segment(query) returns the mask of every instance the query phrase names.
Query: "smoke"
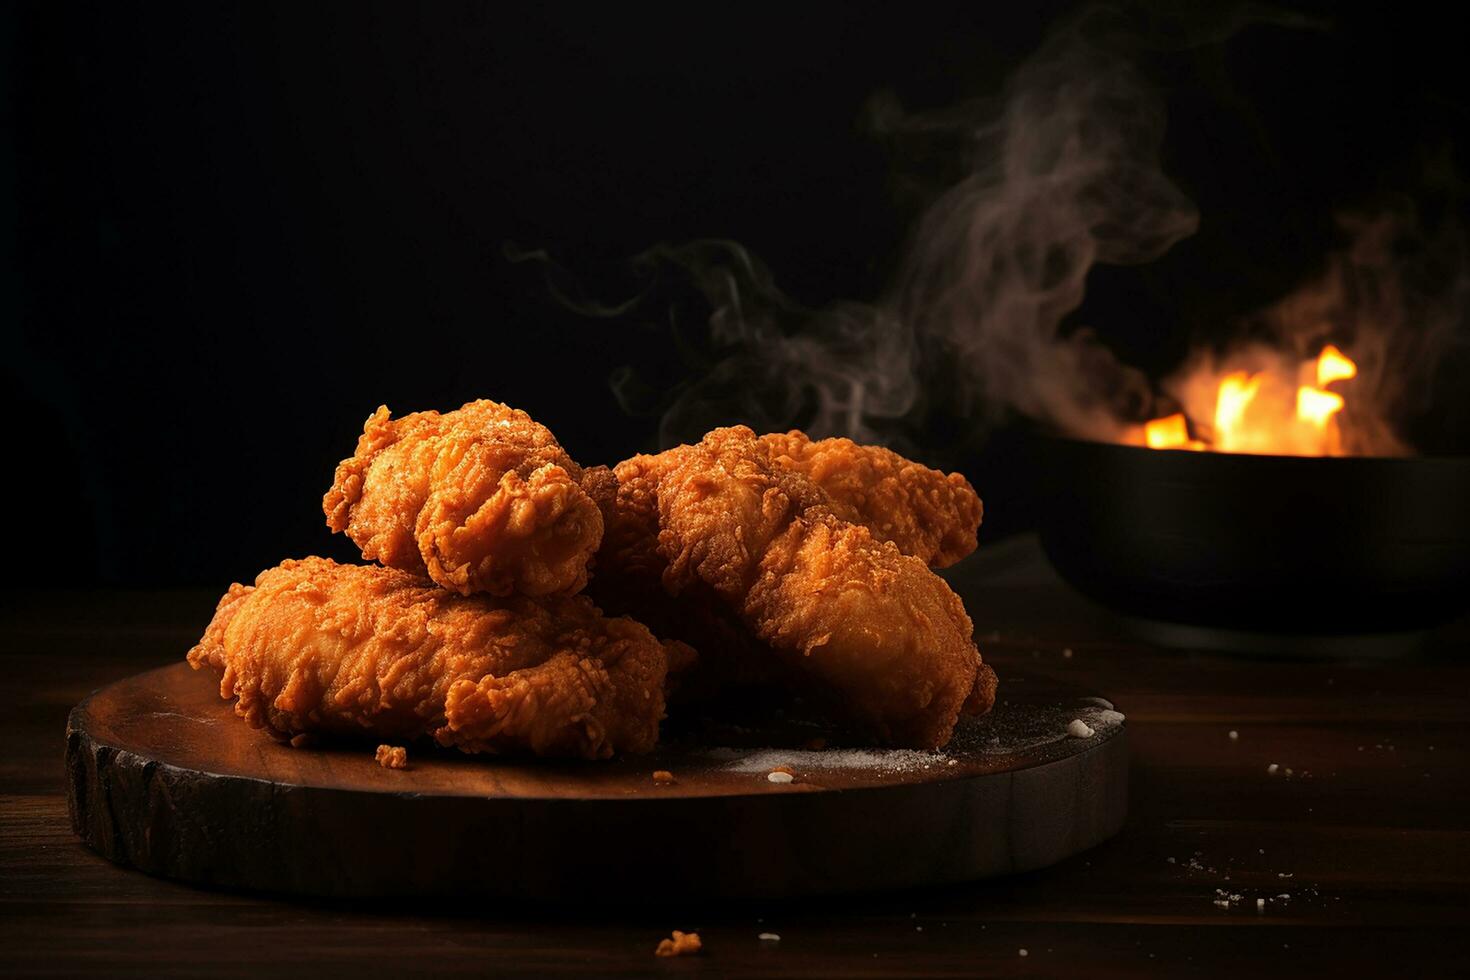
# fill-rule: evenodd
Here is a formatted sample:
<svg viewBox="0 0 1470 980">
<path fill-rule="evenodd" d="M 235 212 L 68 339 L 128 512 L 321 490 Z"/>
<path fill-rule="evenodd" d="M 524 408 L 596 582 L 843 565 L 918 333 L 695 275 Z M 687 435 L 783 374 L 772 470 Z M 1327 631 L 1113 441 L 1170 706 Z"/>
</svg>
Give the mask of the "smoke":
<svg viewBox="0 0 1470 980">
<path fill-rule="evenodd" d="M 908 325 L 925 350 L 959 366 L 955 391 L 961 413 L 982 429 L 1016 412 L 1076 436 L 1109 440 L 1148 397 L 1147 379 L 1119 362 L 1087 330 L 1061 335 L 1062 320 L 1082 303 L 1087 274 L 1095 263 L 1133 264 L 1151 261 L 1198 227 L 1193 205 L 1162 171 L 1159 159 L 1165 124 L 1162 102 L 1118 50 L 1124 41 L 1110 15 L 1096 11 L 1049 40 L 1010 80 L 999 117 L 992 121 L 917 117 L 903 126 L 967 126 L 971 134 L 973 167 L 967 177 L 938 199 L 921 220 L 894 304 L 898 320 Z"/>
<path fill-rule="evenodd" d="M 660 440 L 664 445 L 697 437 L 712 426 L 741 420 L 763 430 L 800 426 L 817 435 L 847 435 L 863 441 L 902 442 L 902 427 L 917 428 L 936 411 L 963 419 L 970 440 L 1017 413 L 1069 434 L 1108 439 L 1151 398 L 1146 377 L 1122 364 L 1086 330 L 1063 335 L 1060 324 L 1082 302 L 1087 272 L 1096 262 L 1128 264 L 1150 261 L 1197 228 L 1197 212 L 1163 173 L 1158 159 L 1165 124 L 1162 102 L 1122 53 L 1136 38 L 1112 11 L 1093 9 L 1063 26 L 1011 77 L 1001 97 L 938 112 L 906 114 L 892 98 L 874 100 L 874 131 L 893 142 L 958 148 L 964 174 L 922 214 L 895 285 L 878 302 L 807 309 L 783 294 L 760 261 L 735 242 L 711 240 L 654 248 L 634 260 L 645 287 L 634 300 L 609 306 L 581 300 L 543 253 L 510 252 L 512 260 L 543 262 L 551 288 L 563 303 L 584 313 L 606 317 L 647 303 L 675 278 L 693 285 L 709 315 L 696 325 L 674 304 L 668 327 L 696 377 L 678 384 L 661 413 Z M 629 410 L 648 396 L 648 384 L 630 368 L 614 376 L 614 389 Z"/>
<path fill-rule="evenodd" d="M 973 442 L 1018 415 L 1066 436 L 1115 441 L 1159 410 L 1150 378 L 1119 360 L 1091 331 L 1065 326 L 1083 301 L 1088 274 L 1097 264 L 1128 265 L 1151 262 L 1198 228 L 1198 211 L 1161 168 L 1166 113 L 1160 96 L 1133 63 L 1148 48 L 1179 49 L 1222 40 L 1249 23 L 1321 27 L 1295 15 L 1250 6 L 1207 20 L 1134 22 L 1115 9 L 1091 8 L 1061 25 L 1011 77 L 998 97 L 935 112 L 906 113 L 891 96 L 874 100 L 871 119 L 877 135 L 933 159 L 959 160 L 959 170 L 918 219 L 894 282 L 876 301 L 808 309 L 783 293 L 762 263 L 734 241 L 708 240 L 651 249 L 633 263 L 646 284 L 636 298 L 610 307 L 587 303 L 557 284 L 561 273 L 540 252 L 511 256 L 541 261 L 562 302 L 591 315 L 608 316 L 650 306 L 678 283 L 699 296 L 664 303 L 671 342 L 685 363 L 685 375 L 670 387 L 651 382 L 635 367 L 618 371 L 613 387 L 627 411 L 657 409 L 661 445 L 696 439 L 711 427 L 742 421 L 764 431 L 799 426 L 818 436 L 839 435 L 905 447 L 936 418 L 959 420 L 962 441 Z M 1330 259 L 1322 278 L 1258 315 L 1244 328 L 1255 344 L 1201 355 L 1218 361 L 1314 354 L 1328 340 L 1351 348 L 1362 372 L 1354 388 L 1366 394 L 1342 415 L 1349 452 L 1401 452 L 1402 444 L 1383 420 L 1421 410 L 1433 384 L 1422 371 L 1431 351 L 1462 324 L 1466 286 L 1463 242 L 1447 229 L 1428 236 L 1410 213 L 1346 220 L 1351 245 Z M 1188 370 L 1163 387 L 1180 402 L 1199 393 L 1183 391 Z"/>
</svg>

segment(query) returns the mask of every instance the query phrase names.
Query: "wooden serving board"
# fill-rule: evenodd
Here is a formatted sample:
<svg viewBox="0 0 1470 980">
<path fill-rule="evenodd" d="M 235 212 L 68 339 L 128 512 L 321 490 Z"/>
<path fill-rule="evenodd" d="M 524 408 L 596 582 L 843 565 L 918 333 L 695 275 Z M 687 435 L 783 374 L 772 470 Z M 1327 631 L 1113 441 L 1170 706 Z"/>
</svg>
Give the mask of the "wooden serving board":
<svg viewBox="0 0 1470 980">
<path fill-rule="evenodd" d="M 1092 693 L 1023 672 L 1001 670 L 1001 701 L 988 718 L 967 721 L 943 753 L 719 748 L 684 739 L 645 756 L 579 764 L 465 755 L 414 745 L 407 770 L 387 770 L 374 763 L 373 743 L 294 749 L 246 726 L 218 696 L 217 677 L 179 664 L 131 677 L 95 693 L 70 713 L 66 752 L 72 825 L 87 845 L 113 861 L 154 874 L 202 884 L 324 896 L 466 896 L 566 902 L 775 897 L 876 890 L 972 879 L 1045 867 L 1093 846 L 1120 830 L 1127 809 L 1126 726 Z M 1063 734 L 1073 716 L 1093 720 L 1097 734 L 1081 739 Z M 796 772 L 793 783 L 772 783 L 766 776 L 779 763 Z M 654 770 L 672 771 L 674 784 L 655 783 Z"/>
</svg>

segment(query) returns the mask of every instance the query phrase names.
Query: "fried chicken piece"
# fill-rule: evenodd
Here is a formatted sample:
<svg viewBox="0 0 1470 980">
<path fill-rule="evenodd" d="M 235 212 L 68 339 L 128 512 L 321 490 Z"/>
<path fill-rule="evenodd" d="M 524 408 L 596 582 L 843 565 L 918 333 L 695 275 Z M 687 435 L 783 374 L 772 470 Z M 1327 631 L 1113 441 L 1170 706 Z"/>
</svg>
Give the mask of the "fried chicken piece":
<svg viewBox="0 0 1470 980">
<path fill-rule="evenodd" d="M 375 761 L 382 768 L 401 770 L 407 768 L 408 759 L 407 748 L 400 746 L 394 746 L 382 744 L 377 747 L 375 754 Z"/>
<path fill-rule="evenodd" d="M 826 492 L 797 469 L 774 464 L 767 446 L 744 426 L 711 431 L 700 443 L 626 461 L 615 469 L 619 480 L 605 555 L 606 567 L 622 592 L 647 585 L 651 565 L 657 568 L 661 589 L 672 597 L 692 596 L 695 614 L 703 623 L 710 598 L 745 629 L 752 642 L 701 644 L 702 661 L 744 656 L 755 646 L 820 689 L 858 727 L 882 742 L 928 748 L 945 745 L 960 712 L 983 713 L 994 703 L 995 677 L 972 642 L 973 627 L 958 597 L 919 558 L 905 555 L 891 542 L 877 540 L 868 528 L 839 518 Z M 656 510 L 656 545 L 647 543 Z"/>
<path fill-rule="evenodd" d="M 202 640 L 187 654 L 191 666 L 223 669 L 220 692 L 249 724 L 289 737 L 302 732 L 367 736 L 396 741 L 426 736 L 468 752 L 528 751 L 536 755 L 605 758 L 617 752 L 642 753 L 654 747 L 664 709 L 664 687 L 670 650 L 634 619 L 604 617 L 587 597 L 507 598 L 456 595 L 401 571 L 375 566 L 344 565 L 316 557 L 287 561 L 258 575 L 254 586 L 233 585 L 222 599 Z"/>
<path fill-rule="evenodd" d="M 654 455 L 638 455 L 617 465 L 615 472 L 601 466 L 587 470 L 583 484 L 603 512 L 605 533 L 589 590 L 597 604 L 608 612 L 636 617 L 659 636 L 678 638 L 711 655 L 688 653 L 671 666 L 670 698 L 680 702 L 700 702 L 734 690 L 790 684 L 797 680 L 792 670 L 760 642 L 710 587 L 692 582 L 676 596 L 666 591 L 661 580 L 668 564 L 659 551 L 658 481 L 675 459 L 671 452 Z"/>
<path fill-rule="evenodd" d="M 338 465 L 333 485 L 322 501 L 330 529 L 348 534 L 365 558 L 421 575 L 459 593 L 543 595 L 577 592 L 586 584 L 590 559 L 597 549 L 603 532 L 600 510 L 579 484 L 583 473 L 547 430 L 524 412 L 484 399 L 447 413 L 419 412 L 394 420 L 383 406 L 366 421 L 354 455 Z"/>
<path fill-rule="evenodd" d="M 966 478 L 958 473 L 946 474 L 914 462 L 884 447 L 858 444 L 847 438 L 812 440 L 798 429 L 758 437 L 774 465 L 803 474 L 826 492 L 832 512 L 840 519 L 867 527 L 877 540 L 893 542 L 902 553 L 920 558 L 933 568 L 948 567 L 973 552 L 977 545 L 977 531 L 983 515 L 982 502 Z"/>
<path fill-rule="evenodd" d="M 702 949 L 702 942 L 700 936 L 696 933 L 687 933 L 677 930 L 673 930 L 671 937 L 661 940 L 655 950 L 655 955 L 659 957 L 667 957 L 691 955 L 698 954 Z"/>
</svg>

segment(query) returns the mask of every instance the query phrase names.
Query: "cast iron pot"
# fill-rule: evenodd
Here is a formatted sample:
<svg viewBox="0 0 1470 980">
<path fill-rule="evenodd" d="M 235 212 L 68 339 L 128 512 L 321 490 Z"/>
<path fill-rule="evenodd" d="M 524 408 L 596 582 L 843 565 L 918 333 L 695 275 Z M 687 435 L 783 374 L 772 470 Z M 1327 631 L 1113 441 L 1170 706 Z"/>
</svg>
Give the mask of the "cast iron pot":
<svg viewBox="0 0 1470 980">
<path fill-rule="evenodd" d="M 1309 458 L 1182 451 L 1052 439 L 1043 442 L 1045 484 L 1041 532 L 1044 549 L 1060 574 L 1076 588 L 1122 612 L 1152 619 L 1260 632 L 1338 634 L 1420 629 L 1446 621 L 1470 610 L 1470 457 Z"/>
</svg>

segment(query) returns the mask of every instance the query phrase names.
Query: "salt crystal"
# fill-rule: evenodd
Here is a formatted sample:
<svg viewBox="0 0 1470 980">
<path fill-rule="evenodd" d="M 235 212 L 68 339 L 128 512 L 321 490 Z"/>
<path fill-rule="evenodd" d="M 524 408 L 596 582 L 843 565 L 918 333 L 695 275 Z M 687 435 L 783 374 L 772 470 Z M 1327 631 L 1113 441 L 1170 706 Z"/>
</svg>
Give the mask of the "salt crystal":
<svg viewBox="0 0 1470 980">
<path fill-rule="evenodd" d="M 1228 736 L 1231 741 L 1236 741 L 1239 737 L 1239 732 L 1235 730 L 1231 730 L 1228 732 Z"/>
<path fill-rule="evenodd" d="M 788 784 L 792 782 L 794 778 L 792 774 L 780 771 L 773 771 L 767 774 L 768 782 L 779 784 Z"/>
<path fill-rule="evenodd" d="M 769 932 L 763 932 L 758 935 L 758 941 L 774 943 L 779 942 L 781 939 L 780 935 Z"/>
<path fill-rule="evenodd" d="M 1267 772 L 1272 775 L 1276 774 L 1279 768 L 1277 764 L 1273 763 L 1267 766 Z"/>
<path fill-rule="evenodd" d="M 1077 738 L 1090 738 L 1095 734 L 1095 730 L 1080 719 L 1073 719 L 1067 727 L 1067 731 L 1070 736 Z"/>
</svg>

